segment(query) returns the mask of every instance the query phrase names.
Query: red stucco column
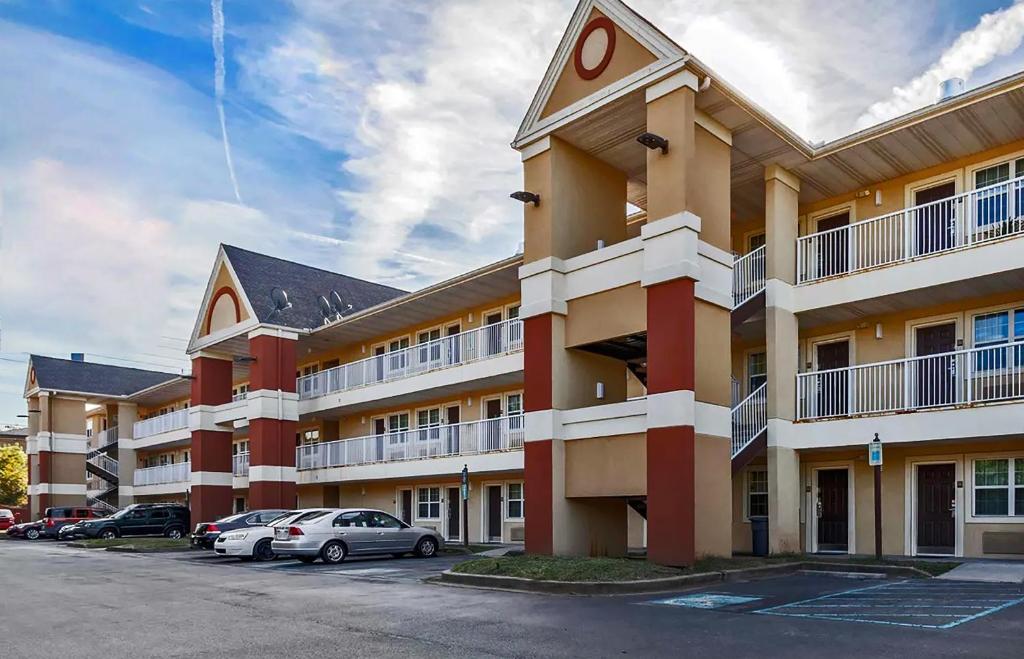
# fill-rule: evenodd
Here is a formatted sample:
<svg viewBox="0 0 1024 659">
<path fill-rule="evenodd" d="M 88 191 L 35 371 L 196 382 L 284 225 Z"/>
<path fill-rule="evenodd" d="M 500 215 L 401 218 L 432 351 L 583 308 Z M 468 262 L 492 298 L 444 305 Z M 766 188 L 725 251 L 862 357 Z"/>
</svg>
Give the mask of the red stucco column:
<svg viewBox="0 0 1024 659">
<path fill-rule="evenodd" d="M 250 461 L 249 476 L 249 509 L 268 508 L 292 508 L 296 506 L 295 436 L 297 429 L 297 401 L 295 371 L 296 365 L 295 347 L 297 336 L 292 333 L 260 330 L 250 333 L 250 353 L 253 358 L 248 399 Z"/>
<path fill-rule="evenodd" d="M 524 448 L 525 510 L 525 548 L 528 553 L 553 554 L 553 482 L 552 437 L 532 437 L 528 434 Z M 528 416 L 527 423 L 530 428 L 530 415 L 541 415 L 552 410 L 552 313 L 546 313 L 524 319 L 524 411 Z"/>
<path fill-rule="evenodd" d="M 213 423 L 213 407 L 231 402 L 232 374 L 232 361 L 228 358 L 200 355 L 192 359 L 192 374 L 190 424 L 192 440 L 191 457 L 191 492 L 190 497 L 191 519 L 193 524 L 217 519 L 232 514 L 232 458 L 231 453 L 232 431 L 230 427 L 222 428 Z"/>
</svg>

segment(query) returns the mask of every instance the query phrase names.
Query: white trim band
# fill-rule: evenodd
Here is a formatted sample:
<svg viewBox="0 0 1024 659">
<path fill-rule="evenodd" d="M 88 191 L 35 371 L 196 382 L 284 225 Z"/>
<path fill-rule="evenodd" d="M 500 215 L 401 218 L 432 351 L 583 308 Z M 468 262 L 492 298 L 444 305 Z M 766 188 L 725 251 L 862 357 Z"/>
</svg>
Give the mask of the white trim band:
<svg viewBox="0 0 1024 659">
<path fill-rule="evenodd" d="M 226 472 L 193 471 L 191 474 L 190 482 L 193 487 L 198 486 L 221 486 L 232 487 L 233 483 L 233 475 L 230 471 Z"/>
<path fill-rule="evenodd" d="M 248 477 L 250 484 L 257 481 L 272 482 L 296 482 L 297 478 L 297 471 L 295 467 L 283 466 L 255 465 L 250 465 Z"/>
</svg>

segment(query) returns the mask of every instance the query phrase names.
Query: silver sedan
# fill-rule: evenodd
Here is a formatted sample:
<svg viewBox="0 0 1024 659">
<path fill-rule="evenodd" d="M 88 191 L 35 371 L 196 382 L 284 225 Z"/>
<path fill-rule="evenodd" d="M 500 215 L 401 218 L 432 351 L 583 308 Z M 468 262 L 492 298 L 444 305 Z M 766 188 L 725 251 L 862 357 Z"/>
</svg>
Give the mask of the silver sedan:
<svg viewBox="0 0 1024 659">
<path fill-rule="evenodd" d="M 281 556 L 292 556 L 310 564 L 319 558 L 330 564 L 340 563 L 349 555 L 391 554 L 399 556 L 412 552 L 421 557 L 434 557 L 444 544 L 434 529 L 410 526 L 383 511 L 364 509 L 331 509 L 312 511 L 276 528 L 272 545 L 273 552 Z"/>
</svg>

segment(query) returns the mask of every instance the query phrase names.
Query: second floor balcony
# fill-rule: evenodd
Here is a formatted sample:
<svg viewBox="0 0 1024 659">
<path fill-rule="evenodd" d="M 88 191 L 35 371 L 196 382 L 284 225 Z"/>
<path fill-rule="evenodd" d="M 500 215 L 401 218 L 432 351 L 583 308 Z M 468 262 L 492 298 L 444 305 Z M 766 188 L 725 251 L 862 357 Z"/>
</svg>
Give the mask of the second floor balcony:
<svg viewBox="0 0 1024 659">
<path fill-rule="evenodd" d="M 393 432 L 297 447 L 296 464 L 299 470 L 350 466 L 421 459 L 472 455 L 522 449 L 525 435 L 525 422 L 521 414 L 487 420 Z"/>
<path fill-rule="evenodd" d="M 1006 345 L 991 346 L 797 374 L 797 420 L 807 420 L 848 417 L 976 405 L 1018 400 L 1024 400 L 1024 342 Z"/>
<path fill-rule="evenodd" d="M 806 284 L 830 278 L 897 264 L 943 253 L 970 248 L 1010 236 L 1024 235 L 1024 176 L 904 209 L 798 238 L 797 249 L 797 283 Z"/>
<path fill-rule="evenodd" d="M 247 452 L 242 452 L 232 456 L 232 474 L 236 477 L 246 477 L 249 475 L 250 461 L 250 454 Z"/>
<path fill-rule="evenodd" d="M 133 439 L 140 439 L 176 430 L 184 429 L 188 427 L 188 418 L 189 410 L 186 408 L 135 422 L 133 426 Z"/>
<path fill-rule="evenodd" d="M 522 351 L 523 347 L 523 324 L 518 318 L 500 322 L 346 364 L 299 378 L 297 384 L 300 399 L 305 400 L 376 384 L 398 380 L 441 369 L 446 369 Z"/>
<path fill-rule="evenodd" d="M 138 486 L 157 485 L 171 483 L 185 483 L 191 480 L 191 462 L 181 462 L 180 463 L 155 466 L 134 470 L 133 485 Z"/>
</svg>

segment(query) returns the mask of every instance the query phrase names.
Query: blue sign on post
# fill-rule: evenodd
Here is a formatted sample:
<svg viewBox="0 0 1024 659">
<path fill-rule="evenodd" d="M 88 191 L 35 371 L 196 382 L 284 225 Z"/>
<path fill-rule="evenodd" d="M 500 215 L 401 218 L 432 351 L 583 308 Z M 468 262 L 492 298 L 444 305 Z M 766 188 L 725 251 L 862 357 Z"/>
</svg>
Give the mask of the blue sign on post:
<svg viewBox="0 0 1024 659">
<path fill-rule="evenodd" d="M 882 443 L 876 434 L 875 439 L 868 443 L 869 465 L 872 466 L 881 466 L 883 462 Z"/>
</svg>

